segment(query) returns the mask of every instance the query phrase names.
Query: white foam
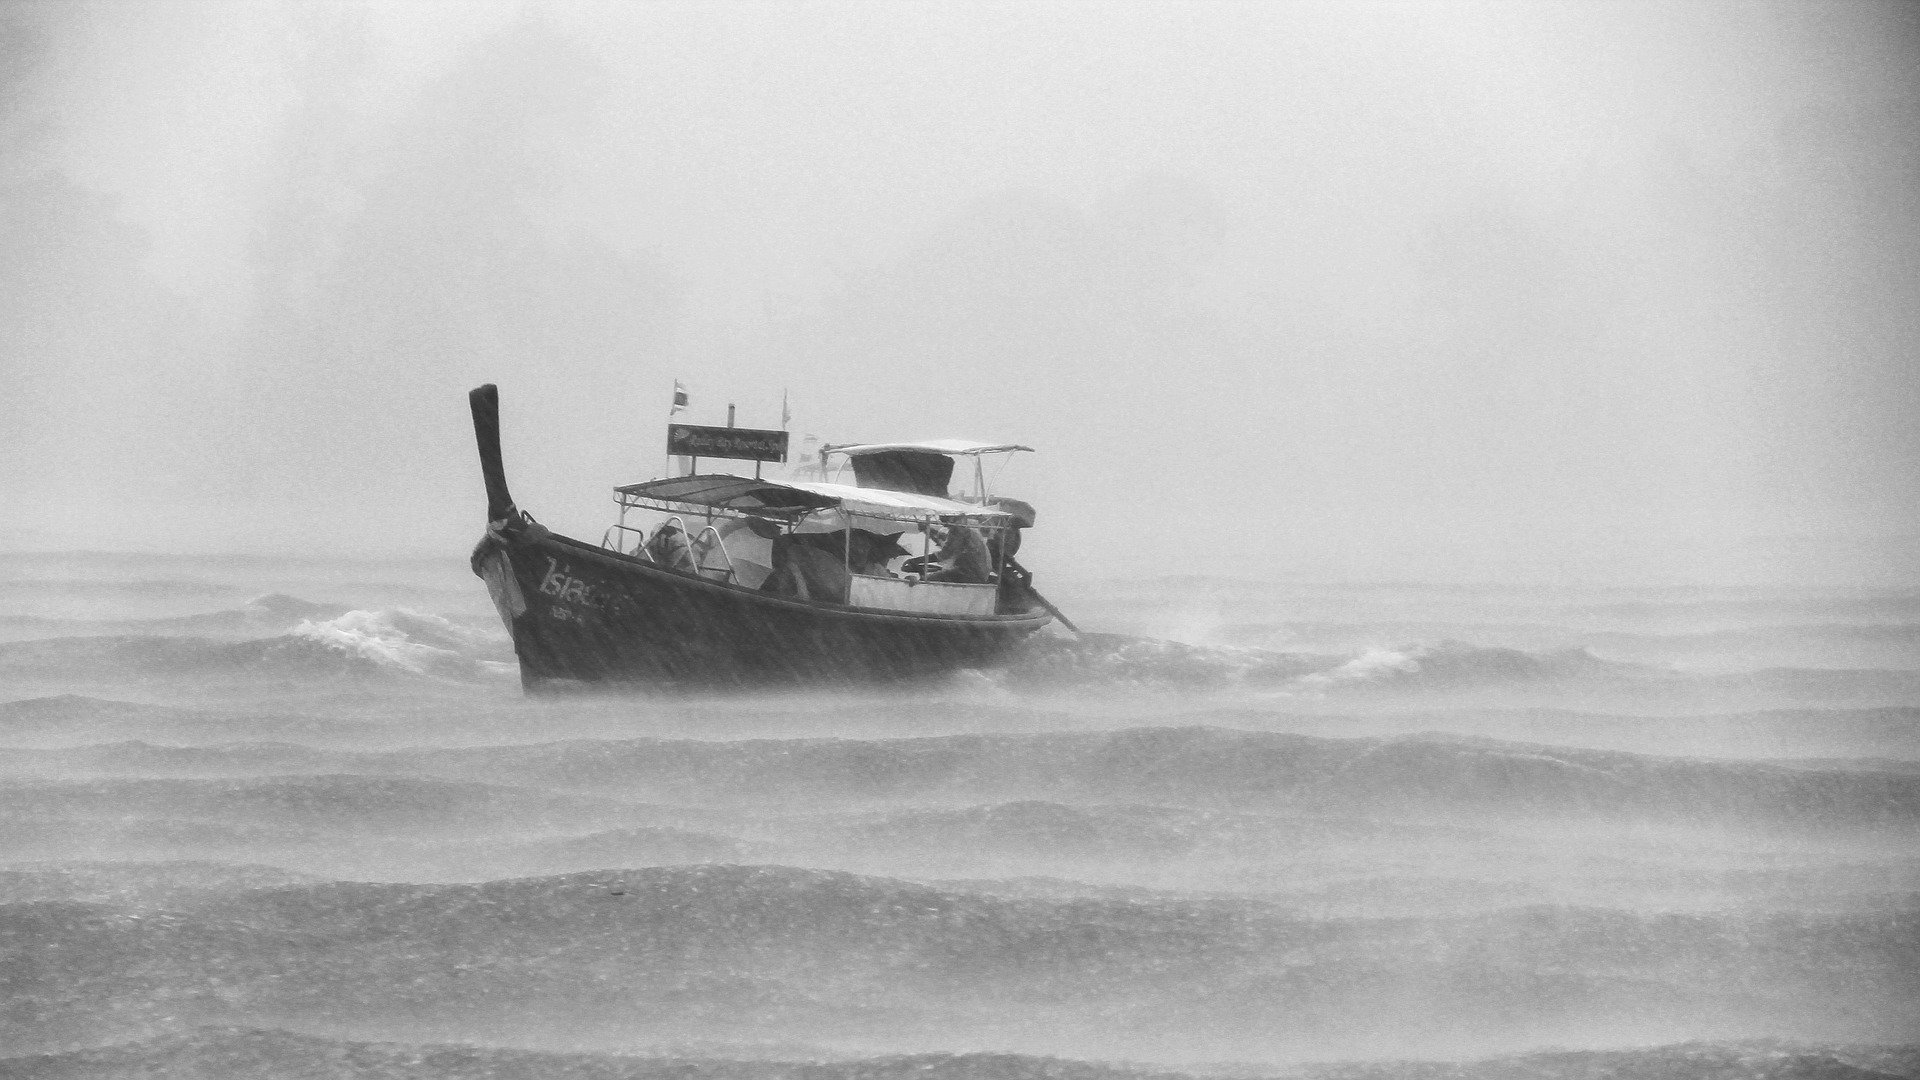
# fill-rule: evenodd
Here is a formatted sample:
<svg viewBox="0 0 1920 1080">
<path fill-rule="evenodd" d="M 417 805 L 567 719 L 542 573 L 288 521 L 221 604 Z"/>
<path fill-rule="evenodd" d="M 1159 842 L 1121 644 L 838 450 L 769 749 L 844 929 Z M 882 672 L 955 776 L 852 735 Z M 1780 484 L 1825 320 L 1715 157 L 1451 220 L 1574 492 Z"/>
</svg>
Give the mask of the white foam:
<svg viewBox="0 0 1920 1080">
<path fill-rule="evenodd" d="M 1328 671 L 1312 673 L 1301 677 L 1297 682 L 1306 686 L 1320 686 L 1377 679 L 1397 674 L 1416 672 L 1421 668 L 1420 650 L 1401 650 L 1373 648 Z"/>
<path fill-rule="evenodd" d="M 446 641 L 472 635 L 439 616 L 401 609 L 376 611 L 356 610 L 325 621 L 303 620 L 291 633 L 374 662 L 384 667 L 412 674 L 454 674 L 472 669 L 469 659 L 456 649 L 414 640 L 408 628 Z"/>
</svg>

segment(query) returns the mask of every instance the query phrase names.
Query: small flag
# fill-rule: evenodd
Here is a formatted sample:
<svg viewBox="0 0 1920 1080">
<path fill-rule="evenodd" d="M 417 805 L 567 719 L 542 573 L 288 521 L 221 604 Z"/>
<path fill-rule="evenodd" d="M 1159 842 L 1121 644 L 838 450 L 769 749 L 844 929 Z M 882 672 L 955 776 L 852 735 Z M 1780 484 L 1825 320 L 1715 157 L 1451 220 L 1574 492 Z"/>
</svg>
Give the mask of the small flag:
<svg viewBox="0 0 1920 1080">
<path fill-rule="evenodd" d="M 783 389 L 782 407 L 781 430 L 787 430 L 789 426 L 791 416 L 788 404 L 788 398 L 787 391 Z"/>
<path fill-rule="evenodd" d="M 674 415 L 688 406 L 689 400 L 688 395 L 684 387 L 679 381 L 675 379 L 671 406 L 669 416 Z"/>
</svg>

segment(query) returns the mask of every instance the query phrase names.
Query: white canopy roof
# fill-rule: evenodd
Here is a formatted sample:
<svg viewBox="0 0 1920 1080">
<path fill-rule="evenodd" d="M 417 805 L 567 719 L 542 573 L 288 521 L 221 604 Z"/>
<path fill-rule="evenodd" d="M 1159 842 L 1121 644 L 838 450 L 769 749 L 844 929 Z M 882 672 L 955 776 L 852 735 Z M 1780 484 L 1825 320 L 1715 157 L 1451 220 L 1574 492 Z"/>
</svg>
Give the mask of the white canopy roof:
<svg viewBox="0 0 1920 1080">
<path fill-rule="evenodd" d="M 826 452 L 852 456 L 893 451 L 918 451 L 960 456 L 978 456 L 984 454 L 1022 451 L 1033 452 L 1033 447 L 1016 444 L 992 444 L 960 439 L 944 439 L 912 442 L 834 445 L 825 446 Z"/>
<path fill-rule="evenodd" d="M 920 494 L 821 482 L 779 482 L 719 474 L 703 474 L 659 479 L 615 488 L 631 504 L 652 503 L 656 509 L 719 510 L 792 522 L 819 510 L 836 509 L 851 515 L 895 521 L 929 524 L 948 518 L 960 517 L 977 524 L 1005 524 L 1012 519 L 1006 512 Z"/>
</svg>

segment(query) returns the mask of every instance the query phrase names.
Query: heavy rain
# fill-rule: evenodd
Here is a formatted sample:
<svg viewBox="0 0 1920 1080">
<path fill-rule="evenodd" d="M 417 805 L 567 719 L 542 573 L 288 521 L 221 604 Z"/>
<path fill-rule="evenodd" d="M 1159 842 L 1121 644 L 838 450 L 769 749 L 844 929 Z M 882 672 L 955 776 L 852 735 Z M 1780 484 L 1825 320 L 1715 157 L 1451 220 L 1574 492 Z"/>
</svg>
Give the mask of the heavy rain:
<svg viewBox="0 0 1920 1080">
<path fill-rule="evenodd" d="M 13 2 L 0 14 L 0 1072 L 12 1077 L 655 1078 L 659 1080 L 1306 1080 L 1920 1077 L 1920 34 L 1920 7 L 1897 2 L 691 3 Z M 782 451 L 727 460 L 669 453 L 670 423 Z"/>
</svg>

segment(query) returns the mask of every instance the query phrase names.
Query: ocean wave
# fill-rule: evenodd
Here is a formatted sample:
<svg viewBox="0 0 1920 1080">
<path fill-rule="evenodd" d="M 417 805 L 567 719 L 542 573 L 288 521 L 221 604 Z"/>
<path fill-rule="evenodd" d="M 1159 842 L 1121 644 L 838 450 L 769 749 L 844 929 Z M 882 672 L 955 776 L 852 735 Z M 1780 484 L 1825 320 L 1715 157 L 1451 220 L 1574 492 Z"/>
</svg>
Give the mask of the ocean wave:
<svg viewBox="0 0 1920 1080">
<path fill-rule="evenodd" d="M 1307 690 L 1365 686 L 1419 689 L 1444 689 L 1573 681 L 1615 681 L 1662 676 L 1664 672 L 1657 668 L 1602 659 L 1581 648 L 1539 654 L 1511 648 L 1479 646 L 1456 640 L 1392 649 L 1370 649 L 1330 669 L 1302 675 L 1294 684 Z"/>
<path fill-rule="evenodd" d="M 317 822 L 442 820 L 453 812 L 494 821 L 498 793 L 540 790 L 564 800 L 584 797 L 598 815 L 565 821 L 669 824 L 737 811 L 878 814 L 858 819 L 819 819 L 789 837 L 850 849 L 1165 853 L 1279 843 L 1296 834 L 1245 814 L 1307 815 L 1452 826 L 1514 821 L 1665 822 L 1672 827 L 1892 835 L 1920 823 L 1920 775 L 1900 764 L 1713 761 L 1438 735 L 1341 739 L 1221 728 L 1186 727 L 1021 735 L 965 735 L 873 740 L 574 740 L 544 744 L 343 752 L 264 742 L 171 748 L 136 742 L 15 753 L 19 786 L 0 789 L 0 812 L 95 821 L 120 804 L 167 816 Z M 633 801 L 686 808 L 662 818 Z M 515 812 L 537 817 L 532 803 Z"/>
<path fill-rule="evenodd" d="M 1021 800 L 955 809 L 908 809 L 846 826 L 847 836 L 862 846 L 903 851 L 1109 859 L 1130 858 L 1164 859 L 1190 855 L 1203 840 L 1210 815 L 1147 807 L 1075 806 L 1044 800 Z"/>
<path fill-rule="evenodd" d="M 267 593 L 253 597 L 240 606 L 215 611 L 147 618 L 59 617 L 32 614 L 0 615 L 0 635 L 17 640 L 44 637 L 186 635 L 234 640 L 285 634 L 304 621 L 337 618 L 351 610 L 344 605 L 313 602 L 284 593 Z"/>
<path fill-rule="evenodd" d="M 1087 633 L 1071 638 L 1046 637 L 1033 641 L 1006 670 L 1006 677 L 1016 685 L 1069 687 L 1091 685 L 1184 689 L 1280 684 L 1337 663 L 1337 658 L 1223 646 L 1194 645 L 1175 641 L 1111 634 Z"/>
<path fill-rule="evenodd" d="M 252 598 L 239 610 L 257 617 L 281 619 L 310 619 L 317 616 L 330 617 L 343 613 L 345 609 L 338 605 L 319 603 L 305 600 L 285 593 L 274 592 L 259 595 Z"/>
<path fill-rule="evenodd" d="M 72 694 L 0 702 L 0 743 L 16 748 L 75 749 L 107 743 L 143 742 L 173 746 L 241 743 L 275 740 L 324 745 L 366 745 L 392 741 L 415 729 L 398 730 L 387 722 L 334 715 L 263 712 L 253 708 L 204 708 L 126 701 Z"/>
<path fill-rule="evenodd" d="M 204 1026 L 141 1040 L 29 1059 L 7 1059 L 19 1080 L 65 1080 L 82 1075 L 102 1080 L 171 1076 L 232 1075 L 238 1065 L 257 1075 L 291 1074 L 312 1062 L 354 1062 L 359 1076 L 416 1077 L 428 1061 L 434 1076 L 603 1076 L 608 1077 L 723 1076 L 731 1080 L 1036 1080 L 1189 1080 L 1221 1074 L 1212 1068 L 1180 1073 L 1166 1068 L 1007 1053 L 943 1052 L 856 1057 L 802 1044 L 770 1057 L 766 1046 L 684 1048 L 634 1053 L 544 1051 L 484 1045 L 360 1040 L 267 1028 Z M 1858 1045 L 1771 1041 L 1693 1042 L 1626 1049 L 1554 1050 L 1461 1063 L 1414 1060 L 1356 1061 L 1261 1070 L 1302 1080 L 1424 1080 L 1465 1075 L 1498 1080 L 1629 1080 L 1636 1077 L 1712 1077 L 1718 1080 L 1879 1080 L 1920 1077 L 1920 1044 Z M 1244 1065 L 1224 1075 L 1252 1074 Z"/>
<path fill-rule="evenodd" d="M 133 739 L 55 748 L 15 748 L 0 761 L 0 776 L 75 778 L 89 776 L 203 777 L 265 775 L 322 774 L 347 771 L 361 759 L 349 753 L 316 749 L 294 743 L 259 741 L 227 742 L 212 746 L 183 746 Z"/>
<path fill-rule="evenodd" d="M 37 733 L 47 726 L 57 730 L 62 726 L 75 723 L 91 724 L 103 721 L 116 721 L 142 717 L 150 711 L 175 711 L 139 703 L 100 698 L 77 694 L 61 694 L 0 702 L 0 730 L 10 733 L 17 728 L 30 729 Z"/>
<path fill-rule="evenodd" d="M 416 868 L 440 863 L 451 874 L 461 878 L 553 875 L 609 868 L 633 868 L 688 864 L 734 864 L 764 860 L 775 850 L 768 844 L 743 840 L 737 837 L 658 825 L 599 831 L 582 835 L 544 836 L 533 840 L 501 841 L 489 839 L 434 844 L 433 849 L 416 855 L 410 862 Z"/>
<path fill-rule="evenodd" d="M 271 866 L 196 860 L 108 862 L 63 860 L 21 863 L 0 868 L 0 905 L 45 901 L 102 904 L 124 907 L 160 907 L 209 899 L 250 889 L 277 888 L 319 883 L 324 879 Z"/>
<path fill-rule="evenodd" d="M 438 615 L 401 608 L 375 611 L 353 610 L 328 620 L 303 620 L 288 636 L 318 643 L 334 651 L 363 659 L 386 670 L 409 674 L 469 678 L 499 675 L 504 664 L 500 637 L 459 625 Z"/>
<path fill-rule="evenodd" d="M 233 585 L 200 578 L 115 578 L 47 573 L 0 577 L 0 592 L 26 596 L 41 594 L 55 596 L 118 597 L 171 600 L 231 597 L 237 589 Z"/>
<path fill-rule="evenodd" d="M 191 680 L 222 676 L 266 676 L 276 678 L 324 678 L 377 675 L 393 671 L 370 657 L 311 638 L 291 635 L 234 642 L 198 637 L 158 635 L 116 635 L 112 636 L 56 638 L 0 644 L 0 672 L 18 676 L 65 677 L 82 683 L 100 680 L 131 679 L 142 681 L 162 679 Z"/>
<path fill-rule="evenodd" d="M 1389 1044 L 1391 1053 L 1434 1044 L 1458 1047 L 1458 1032 L 1507 1047 L 1565 1040 L 1573 1017 L 1592 1042 L 1646 1041 L 1701 1026 L 1752 1034 L 1816 1030 L 1884 1040 L 1912 1032 L 1920 924 L 1916 915 L 1641 914 L 1549 904 L 1466 918 L 1311 921 L 1255 908 L 1164 901 L 1008 899 L 871 876 L 765 865 L 663 867 L 448 885 L 340 882 L 249 890 L 172 913 L 133 915 L 95 905 L 42 902 L 0 907 L 0 936 L 37 977 L 33 1015 L 0 1019 L 0 1036 L 11 1046 L 58 1051 L 80 1030 L 94 1043 L 151 1019 L 261 1024 L 317 1015 L 342 1034 L 401 1020 L 418 1032 L 563 1033 L 568 1040 L 761 1037 L 955 1045 L 990 1037 L 1011 1048 L 1143 1057 L 1155 1047 L 1186 1057 Z M 1374 1020 L 1394 1016 L 1389 1035 Z"/>
<path fill-rule="evenodd" d="M 320 830 L 333 834 L 414 832 L 495 834 L 504 831 L 602 829 L 650 824 L 648 808 L 613 800 L 561 794 L 505 785 L 364 774 L 319 774 L 252 778 L 119 778 L 70 782 L 19 782 L 0 788 L 0 811 L 8 828 L 27 821 L 73 823 L 99 827 L 126 819 L 129 806 L 154 819 Z"/>
<path fill-rule="evenodd" d="M 303 616 L 289 631 L 275 636 L 234 641 L 196 635 L 132 634 L 75 636 L 0 643 L 0 674 L 47 677 L 71 676 L 88 681 L 129 677 L 141 680 L 255 676 L 298 680 L 352 677 L 429 676 L 466 680 L 496 679 L 513 671 L 502 637 L 462 626 L 440 616 L 403 609 L 352 610 L 324 620 Z M 295 614 L 305 602 L 271 604 L 283 618 Z"/>
<path fill-rule="evenodd" d="M 1115 686 L 1193 690 L 1251 687 L 1315 692 L 1376 689 L 1443 690 L 1564 683 L 1616 683 L 1673 677 L 1674 673 L 1658 667 L 1604 659 L 1584 649 L 1535 652 L 1449 640 L 1390 648 L 1369 648 L 1348 656 L 1283 652 L 1232 646 L 1212 646 L 1109 634 L 1085 634 L 1073 639 L 1050 638 L 1037 641 L 1008 667 L 1006 677 L 1012 685 L 1048 687 Z"/>
<path fill-rule="evenodd" d="M 1205 727 L 1152 727 L 1100 732 L 932 736 L 902 739 L 692 740 L 579 740 L 533 745 L 397 751 L 362 757 L 363 766 L 497 784 L 526 784 L 675 805 L 837 809 L 893 803 L 1143 803 L 1223 810 L 1328 812 L 1424 821 L 1475 820 L 1484 816 L 1628 818 L 1773 828 L 1909 828 L 1920 819 L 1920 775 L 1867 769 L 1823 770 L 1447 737 L 1341 738 Z M 994 828 L 1025 819 L 1027 829 L 1060 812 L 1031 805 L 999 816 Z"/>
</svg>

